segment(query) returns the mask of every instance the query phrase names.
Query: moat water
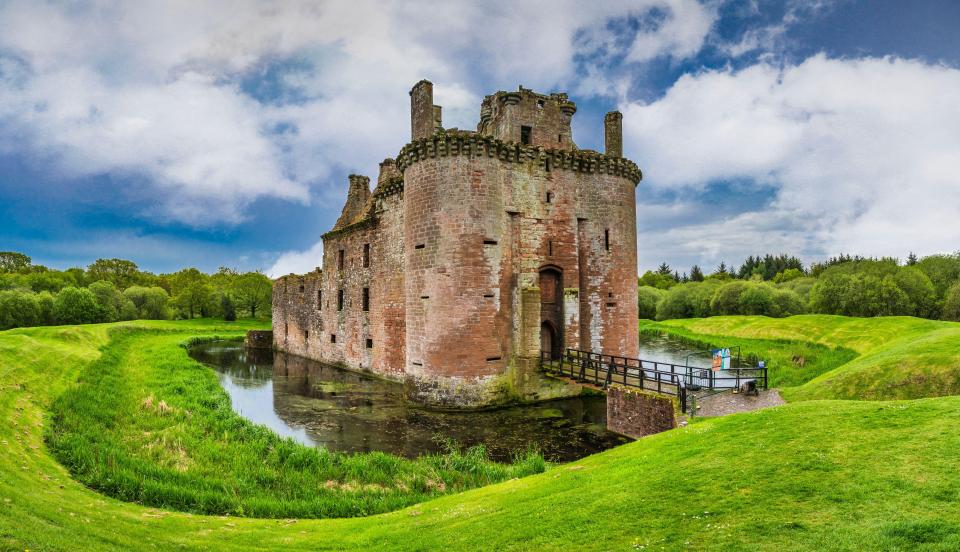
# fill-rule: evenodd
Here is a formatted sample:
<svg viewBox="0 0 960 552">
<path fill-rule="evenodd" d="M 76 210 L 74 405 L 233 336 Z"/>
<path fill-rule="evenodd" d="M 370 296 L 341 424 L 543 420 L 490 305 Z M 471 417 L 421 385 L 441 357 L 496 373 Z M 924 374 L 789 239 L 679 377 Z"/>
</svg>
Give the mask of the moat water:
<svg viewBox="0 0 960 552">
<path fill-rule="evenodd" d="M 221 384 L 230 397 L 234 410 L 251 421 L 267 426 L 281 436 L 290 437 L 302 443 L 350 453 L 382 451 L 412 458 L 425 454 L 443 452 L 443 439 L 452 439 L 462 447 L 484 444 L 492 460 L 507 461 L 531 447 L 537 447 L 549 461 L 568 462 L 628 442 L 627 438 L 606 430 L 605 396 L 586 396 L 478 412 L 445 412 L 422 409 L 404 402 L 403 385 L 291 355 L 245 350 L 241 343 L 224 341 L 198 345 L 189 350 L 192 357 L 216 370 Z"/>
</svg>

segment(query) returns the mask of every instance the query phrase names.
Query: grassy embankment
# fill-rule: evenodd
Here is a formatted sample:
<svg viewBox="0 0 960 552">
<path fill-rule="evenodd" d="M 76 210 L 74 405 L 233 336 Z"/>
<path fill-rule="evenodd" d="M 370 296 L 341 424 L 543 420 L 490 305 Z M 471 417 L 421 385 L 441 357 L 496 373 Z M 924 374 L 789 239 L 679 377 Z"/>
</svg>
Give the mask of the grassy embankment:
<svg viewBox="0 0 960 552">
<path fill-rule="evenodd" d="M 955 550 L 960 548 L 960 432 L 960 396 L 900 402 L 810 401 L 752 413 L 714 419 L 644 439 L 540 474 L 443 497 L 381 516 L 326 520 L 273 520 L 193 515 L 144 507 L 108 498 L 77 483 L 45 448 L 43 422 L 52 400 L 71 388 L 87 367 L 95 365 L 110 336 L 105 327 L 45 328 L 0 333 L 0 421 L 0 549 L 60 550 L 167 549 L 431 549 L 466 550 L 541 549 L 892 550 Z M 846 366 L 883 353 L 883 342 L 909 358 L 909 349 L 898 349 L 899 337 L 913 327 L 918 347 L 925 349 L 931 334 L 960 328 L 954 325 L 921 331 L 913 319 L 902 320 L 899 330 L 879 320 L 877 337 L 856 336 L 857 331 L 870 332 L 870 327 L 845 327 L 841 318 L 831 328 L 804 338 L 824 343 L 842 339 L 851 351 L 873 343 L 872 353 L 863 352 Z M 741 327 L 733 322 L 722 331 L 772 339 L 801 339 L 799 327 L 780 328 L 763 337 L 759 319 Z M 188 425 L 198 420 L 188 416 L 181 422 Z"/>
<path fill-rule="evenodd" d="M 658 323 L 641 321 L 641 331 L 659 331 L 711 345 L 741 345 L 744 354 L 767 360 L 770 369 L 771 386 L 781 387 L 782 395 L 790 401 L 823 399 L 870 400 L 911 399 L 960 394 L 960 324 L 906 317 L 860 318 L 823 315 L 805 315 L 779 319 L 753 316 L 714 317 L 703 319 L 672 320 Z M 798 357 L 805 360 L 805 365 L 799 366 Z"/>
</svg>

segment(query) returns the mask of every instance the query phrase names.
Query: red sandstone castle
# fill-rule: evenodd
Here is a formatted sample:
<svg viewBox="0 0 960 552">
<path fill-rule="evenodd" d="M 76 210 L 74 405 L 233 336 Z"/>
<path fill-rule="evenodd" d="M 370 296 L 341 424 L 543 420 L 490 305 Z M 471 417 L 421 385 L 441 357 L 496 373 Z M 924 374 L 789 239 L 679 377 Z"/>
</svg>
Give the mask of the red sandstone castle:
<svg viewBox="0 0 960 552">
<path fill-rule="evenodd" d="M 576 148 L 570 125 L 577 106 L 564 94 L 541 95 L 523 88 L 484 97 L 477 131 L 442 128 L 440 107 L 433 104 L 433 85 L 424 79 L 411 89 L 412 138 L 395 159 L 383 160 L 373 193 L 365 176 L 351 175 L 348 197 L 338 222 L 324 237 L 323 265 L 310 274 L 282 276 L 274 285 L 273 308 L 274 342 L 276 349 L 405 381 L 410 399 L 433 406 L 478 407 L 518 400 L 536 400 L 570 393 L 570 387 L 544 381 L 537 371 L 542 350 L 557 358 L 566 347 L 637 358 L 638 352 L 635 188 L 642 176 L 636 164 L 622 157 L 622 125 L 619 111 L 605 115 L 605 154 Z"/>
</svg>

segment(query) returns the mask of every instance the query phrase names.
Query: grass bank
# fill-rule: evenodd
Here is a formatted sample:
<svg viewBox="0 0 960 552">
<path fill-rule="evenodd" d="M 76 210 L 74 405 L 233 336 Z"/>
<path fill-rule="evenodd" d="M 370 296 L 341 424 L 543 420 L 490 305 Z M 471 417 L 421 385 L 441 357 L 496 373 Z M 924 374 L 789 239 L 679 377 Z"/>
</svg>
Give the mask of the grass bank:
<svg viewBox="0 0 960 552">
<path fill-rule="evenodd" d="M 79 484 L 52 456 L 43 444 L 44 419 L 53 399 L 74 385 L 110 338 L 106 326 L 0 331 L 0 506 L 0 550 L 434 550 L 910 550 L 943 551 L 960 549 L 960 432 L 960 396 L 908 401 L 810 401 L 702 422 L 641 440 L 540 474 L 442 497 L 390 513 L 362 518 L 311 520 L 258 519 L 187 514 L 114 500 Z M 206 331 L 223 333 L 213 324 Z"/>
<path fill-rule="evenodd" d="M 81 372 L 78 385 L 58 397 L 51 405 L 46 441 L 52 453 L 85 485 L 112 497 L 147 505 L 197 513 L 280 518 L 352 517 L 390 511 L 437 496 L 544 471 L 545 463 L 541 455 L 531 452 L 509 465 L 490 462 L 482 447 L 410 460 L 386 453 L 345 454 L 307 447 L 236 415 L 214 372 L 189 358 L 182 346 L 191 334 L 183 331 L 113 328 L 100 357 Z"/>
<path fill-rule="evenodd" d="M 960 394 L 960 324 L 906 317 L 856 318 L 825 315 L 804 315 L 778 319 L 755 316 L 735 316 L 653 322 L 641 321 L 642 331 L 661 331 L 711 344 L 738 344 L 755 357 L 769 360 L 771 384 L 782 388 L 783 395 L 789 400 L 835 399 L 862 400 L 911 399 Z M 799 356 L 807 362 L 802 366 L 794 360 Z"/>
</svg>

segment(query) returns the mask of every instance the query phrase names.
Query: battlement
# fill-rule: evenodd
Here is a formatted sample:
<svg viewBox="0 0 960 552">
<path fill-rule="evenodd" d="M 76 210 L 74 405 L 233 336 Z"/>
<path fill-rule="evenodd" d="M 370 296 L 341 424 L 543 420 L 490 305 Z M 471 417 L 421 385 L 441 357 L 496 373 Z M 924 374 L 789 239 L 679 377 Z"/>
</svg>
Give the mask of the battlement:
<svg viewBox="0 0 960 552">
<path fill-rule="evenodd" d="M 402 149 L 397 158 L 397 167 L 402 172 L 412 164 L 422 159 L 451 156 L 486 157 L 496 158 L 507 163 L 537 162 L 543 170 L 568 170 L 578 172 L 607 174 L 629 178 L 634 184 L 638 184 L 642 178 L 642 171 L 633 161 L 620 157 L 603 154 L 590 150 L 571 150 L 556 148 L 546 148 L 504 141 L 487 135 L 469 131 L 442 131 L 428 137 L 413 141 Z"/>
</svg>

